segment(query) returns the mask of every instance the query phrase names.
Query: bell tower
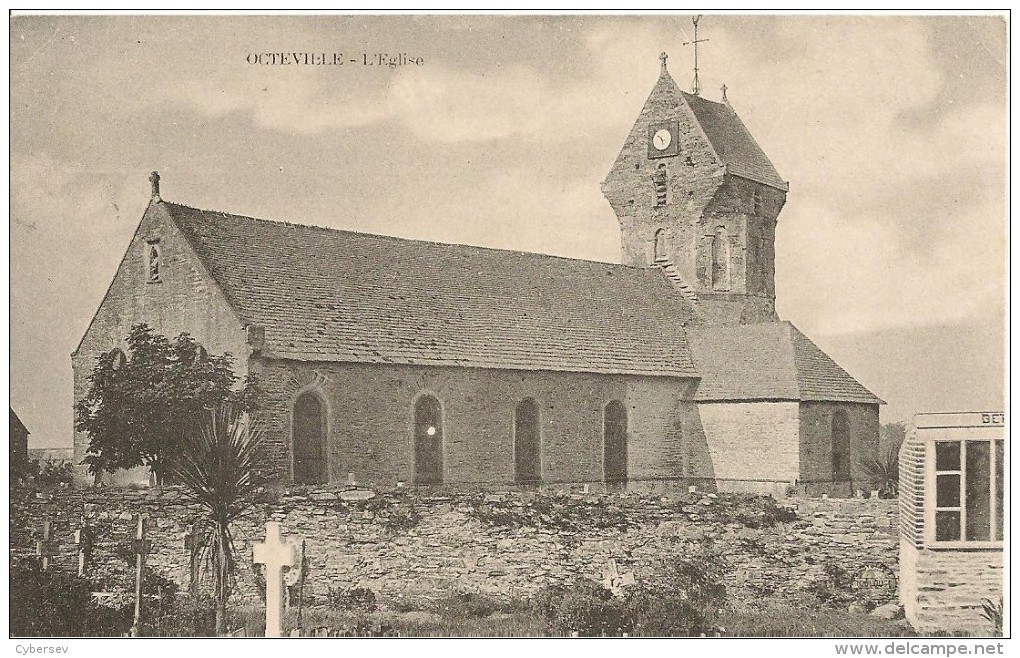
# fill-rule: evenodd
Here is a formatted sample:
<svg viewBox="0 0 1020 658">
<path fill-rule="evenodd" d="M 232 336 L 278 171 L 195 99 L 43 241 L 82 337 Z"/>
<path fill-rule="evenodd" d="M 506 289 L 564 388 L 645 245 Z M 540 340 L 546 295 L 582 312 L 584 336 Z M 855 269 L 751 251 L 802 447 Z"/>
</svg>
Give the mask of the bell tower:
<svg viewBox="0 0 1020 658">
<path fill-rule="evenodd" d="M 787 186 L 730 105 L 723 86 L 721 103 L 681 91 L 667 70 L 667 54 L 660 55 L 660 75 L 601 188 L 621 223 L 622 263 L 638 267 L 658 267 L 696 307 L 706 324 L 737 324 L 775 320 L 775 231 L 777 218 L 786 200 Z"/>
</svg>

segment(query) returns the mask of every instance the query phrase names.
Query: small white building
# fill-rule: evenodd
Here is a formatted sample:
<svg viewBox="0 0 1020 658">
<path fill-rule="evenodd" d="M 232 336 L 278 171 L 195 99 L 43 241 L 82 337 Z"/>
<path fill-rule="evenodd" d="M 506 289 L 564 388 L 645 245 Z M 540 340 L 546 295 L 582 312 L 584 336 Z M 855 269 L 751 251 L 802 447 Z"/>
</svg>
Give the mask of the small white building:
<svg viewBox="0 0 1020 658">
<path fill-rule="evenodd" d="M 994 629 L 984 610 L 985 603 L 999 607 L 1003 596 L 1004 474 L 1006 419 L 1002 412 L 919 413 L 901 448 L 899 462 L 900 544 L 900 595 L 906 618 L 920 632 L 962 632 L 978 635 L 990 635 Z"/>
</svg>

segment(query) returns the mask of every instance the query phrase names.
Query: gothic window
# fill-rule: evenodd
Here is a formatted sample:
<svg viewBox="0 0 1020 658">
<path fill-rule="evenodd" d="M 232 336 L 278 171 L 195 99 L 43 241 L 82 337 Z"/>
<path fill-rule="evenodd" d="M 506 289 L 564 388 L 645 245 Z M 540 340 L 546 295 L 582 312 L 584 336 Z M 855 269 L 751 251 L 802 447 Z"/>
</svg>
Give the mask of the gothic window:
<svg viewBox="0 0 1020 658">
<path fill-rule="evenodd" d="M 729 238 L 724 227 L 719 226 L 712 237 L 712 286 L 715 291 L 728 291 L 730 287 L 730 247 Z"/>
<path fill-rule="evenodd" d="M 850 481 L 850 455 L 851 451 L 850 440 L 850 422 L 846 412 L 842 410 L 837 410 L 832 413 L 831 426 L 832 450 L 832 478 L 834 482 L 845 482 Z"/>
<path fill-rule="evenodd" d="M 666 238 L 664 229 L 660 228 L 654 233 L 654 261 L 658 262 L 666 259 L 666 253 L 665 240 Z"/>
<path fill-rule="evenodd" d="M 152 241 L 147 243 L 146 257 L 147 273 L 147 280 L 151 283 L 161 281 L 161 249 L 158 241 Z"/>
<path fill-rule="evenodd" d="M 193 360 L 193 365 L 200 365 L 205 362 L 208 358 L 208 353 L 206 349 L 201 345 L 196 344 L 195 349 Z"/>
<path fill-rule="evenodd" d="M 327 482 L 326 457 L 326 412 L 324 403 L 318 395 L 310 391 L 300 395 L 295 402 L 293 409 L 292 426 L 293 467 L 294 483 L 299 484 L 314 484 Z"/>
<path fill-rule="evenodd" d="M 438 399 L 434 396 L 426 394 L 421 396 L 416 402 L 414 412 L 415 452 L 415 484 L 439 484 L 443 482 L 443 439 L 442 410 Z"/>
<path fill-rule="evenodd" d="M 111 369 L 115 371 L 119 370 L 125 366 L 127 362 L 127 358 L 123 351 L 118 348 L 114 348 L 109 354 L 111 361 Z"/>
<path fill-rule="evenodd" d="M 541 479 L 541 447 L 539 409 L 535 401 L 531 399 L 525 399 L 516 406 L 514 417 L 514 441 L 515 481 L 519 483 L 538 483 Z"/>
<path fill-rule="evenodd" d="M 668 173 L 665 163 L 660 163 L 657 168 L 654 175 L 654 183 L 656 198 L 656 206 L 660 207 L 668 204 Z"/>
<path fill-rule="evenodd" d="M 617 400 L 613 400 L 604 408 L 604 479 L 610 486 L 624 487 L 628 477 L 627 458 L 627 413 L 625 405 Z"/>
</svg>

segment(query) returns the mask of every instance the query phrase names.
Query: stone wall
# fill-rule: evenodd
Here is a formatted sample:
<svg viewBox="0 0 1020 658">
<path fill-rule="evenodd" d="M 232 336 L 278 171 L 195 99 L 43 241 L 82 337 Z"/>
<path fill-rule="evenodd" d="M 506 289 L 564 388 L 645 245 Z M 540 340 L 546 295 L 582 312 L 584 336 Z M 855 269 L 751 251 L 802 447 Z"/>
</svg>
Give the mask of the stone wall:
<svg viewBox="0 0 1020 658">
<path fill-rule="evenodd" d="M 702 460 L 693 463 L 689 474 L 715 480 L 715 486 L 721 491 L 751 491 L 785 493 L 786 487 L 798 479 L 799 449 L 798 402 L 735 402 L 731 403 L 699 403 L 700 427 L 691 428 L 691 445 L 703 444 L 707 450 L 708 461 Z"/>
<path fill-rule="evenodd" d="M 900 592 L 906 618 L 920 632 L 961 632 L 991 635 L 993 631 L 992 623 L 983 616 L 982 601 L 999 604 L 1003 596 L 1004 578 L 1002 549 L 972 550 L 918 549 L 905 540 L 900 542 L 900 557 L 902 564 Z"/>
<path fill-rule="evenodd" d="M 84 397 L 88 389 L 88 381 L 99 355 L 115 348 L 126 349 L 125 339 L 134 325 L 144 322 L 157 332 L 172 338 L 186 331 L 212 354 L 230 353 L 234 358 L 234 372 L 241 378 L 246 374 L 249 352 L 243 327 L 220 289 L 209 275 L 183 235 L 161 205 L 150 205 L 138 227 L 103 300 L 72 358 L 75 402 Z M 151 240 L 157 240 L 161 251 L 160 282 L 148 282 L 146 248 Z M 90 440 L 84 433 L 74 433 L 74 462 L 79 465 L 87 450 Z M 92 482 L 84 467 L 77 466 L 76 479 L 82 483 Z M 122 475 L 128 480 L 139 477 L 140 470 Z"/>
<path fill-rule="evenodd" d="M 850 495 L 853 490 L 870 488 L 870 484 L 866 482 L 860 466 L 860 458 L 877 454 L 879 430 L 879 405 L 838 402 L 801 402 L 800 407 L 800 481 L 805 484 L 807 492 L 811 495 L 826 493 L 838 495 Z M 832 416 L 837 409 L 845 411 L 849 420 L 850 436 L 850 486 L 830 487 L 833 478 L 832 465 Z"/>
<path fill-rule="evenodd" d="M 430 393 L 441 403 L 444 483 L 508 483 L 514 481 L 514 413 L 518 402 L 530 397 L 539 407 L 541 447 L 541 474 L 544 482 L 595 482 L 603 480 L 603 409 L 612 400 L 620 400 L 628 407 L 628 460 L 632 479 L 681 476 L 681 417 L 698 413 L 691 400 L 694 382 L 690 380 L 586 374 L 372 364 L 318 363 L 252 360 L 267 396 L 265 406 L 266 440 L 278 457 L 279 476 L 290 478 L 290 433 L 293 404 L 299 394 L 309 390 L 317 392 L 327 405 L 327 470 L 333 483 L 347 483 L 350 475 L 358 483 L 390 489 L 399 482 L 414 483 L 414 404 L 419 395 Z"/>
<path fill-rule="evenodd" d="M 369 586 L 385 601 L 437 598 L 459 591 L 481 592 L 504 599 L 528 597 L 545 585 L 583 576 L 600 579 L 609 560 L 640 578 L 653 560 L 677 549 L 687 554 L 703 550 L 719 552 L 731 567 L 727 579 L 732 601 L 741 606 L 800 596 L 824 575 L 827 564 L 836 564 L 853 575 L 869 569 L 895 573 L 897 560 L 895 500 L 788 500 L 798 510 L 795 519 L 769 525 L 777 509 L 772 499 L 756 496 L 700 493 L 663 496 L 640 494 L 586 494 L 582 492 L 440 493 L 395 490 L 358 502 L 341 490 L 319 488 L 282 492 L 234 525 L 234 538 L 239 558 L 238 600 L 258 601 L 258 585 L 250 560 L 252 542 L 262 540 L 265 520 L 279 520 L 288 536 L 305 539 L 308 567 L 305 593 L 314 602 L 323 602 L 330 588 Z M 148 560 L 151 569 L 186 586 L 188 579 L 188 554 L 183 545 L 183 531 L 200 513 L 173 488 L 158 490 L 89 489 L 37 495 L 23 492 L 12 497 L 10 545 L 13 558 L 33 555 L 43 519 L 52 520 L 57 553 L 52 568 L 74 570 L 77 564 L 73 533 L 83 512 L 98 535 L 90 571 L 108 589 L 124 599 L 130 590 L 131 570 L 127 559 L 134 514 L 147 514 L 155 552 Z M 886 597 L 895 599 L 895 588 Z"/>
</svg>

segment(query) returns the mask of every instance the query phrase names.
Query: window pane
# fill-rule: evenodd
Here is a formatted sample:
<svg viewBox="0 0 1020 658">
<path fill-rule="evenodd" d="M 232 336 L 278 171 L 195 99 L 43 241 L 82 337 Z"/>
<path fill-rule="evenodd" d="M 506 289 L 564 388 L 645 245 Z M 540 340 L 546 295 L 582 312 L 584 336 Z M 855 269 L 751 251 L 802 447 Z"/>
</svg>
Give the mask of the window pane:
<svg viewBox="0 0 1020 658">
<path fill-rule="evenodd" d="M 958 507 L 960 504 L 960 476 L 955 474 L 950 475 L 938 475 L 936 479 L 936 507 Z"/>
<path fill-rule="evenodd" d="M 990 444 L 986 441 L 968 441 L 966 453 L 966 540 L 985 541 L 990 540 L 991 524 L 990 515 L 991 511 L 990 488 L 991 467 L 990 460 Z"/>
<path fill-rule="evenodd" d="M 1003 441 L 995 441 L 995 448 L 996 466 L 995 477 L 996 489 L 995 516 L 997 523 L 996 535 L 995 540 L 1003 540 L 1003 506 L 1004 468 Z"/>
<path fill-rule="evenodd" d="M 960 539 L 960 512 L 937 511 L 935 516 L 936 526 L 936 541 L 954 541 Z"/>
<path fill-rule="evenodd" d="M 960 442 L 956 441 L 950 442 L 936 442 L 935 446 L 936 450 L 936 470 L 942 471 L 949 470 L 960 470 Z"/>
</svg>

